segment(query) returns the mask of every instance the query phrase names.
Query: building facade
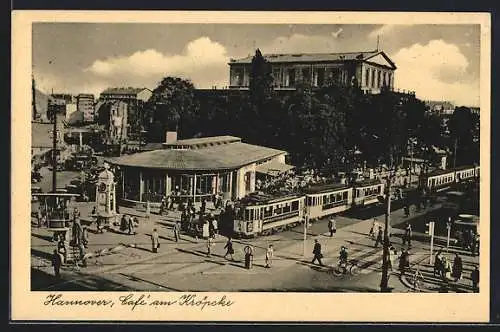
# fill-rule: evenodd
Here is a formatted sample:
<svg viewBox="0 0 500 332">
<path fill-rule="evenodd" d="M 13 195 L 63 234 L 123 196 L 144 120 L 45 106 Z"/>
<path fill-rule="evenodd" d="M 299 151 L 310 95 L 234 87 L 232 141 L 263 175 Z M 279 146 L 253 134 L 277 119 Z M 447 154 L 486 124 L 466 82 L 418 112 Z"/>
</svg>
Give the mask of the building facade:
<svg viewBox="0 0 500 332">
<path fill-rule="evenodd" d="M 130 131 L 134 133 L 139 133 L 144 120 L 142 117 L 144 104 L 152 97 L 152 91 L 147 88 L 135 88 L 131 87 L 123 88 L 118 88 L 109 88 L 103 91 L 100 95 L 100 101 L 106 102 L 107 101 L 121 101 L 127 103 L 128 107 L 128 123 L 130 126 Z"/>
<path fill-rule="evenodd" d="M 90 94 L 80 94 L 78 95 L 77 96 L 77 109 L 78 111 L 83 113 L 83 117 L 84 123 L 90 123 L 94 122 L 95 109 L 94 100 L 94 95 Z"/>
<path fill-rule="evenodd" d="M 382 88 L 386 87 L 392 90 L 394 86 L 394 75 L 397 65 L 382 51 L 376 50 L 367 52 L 336 53 L 318 54 L 276 54 L 264 55 L 265 59 L 271 64 L 274 81 L 274 89 L 279 90 L 294 90 L 299 85 L 306 85 L 317 88 L 332 84 L 347 85 L 353 84 L 357 85 L 366 93 L 379 93 Z M 241 59 L 231 59 L 229 63 L 230 71 L 230 89 L 248 89 L 250 78 L 252 56 Z"/>
<path fill-rule="evenodd" d="M 106 162 L 119 167 L 121 173 L 123 200 L 131 202 L 160 202 L 165 195 L 170 195 L 174 192 L 179 192 L 182 198 L 191 198 L 199 202 L 202 198 L 209 199 L 216 193 L 222 194 L 225 198 L 236 199 L 255 191 L 256 172 L 264 171 L 271 162 L 274 169 L 278 164 L 284 171 L 293 167 L 285 164 L 285 151 L 243 143 L 240 138 L 231 136 L 224 136 L 177 140 L 176 134 L 167 133 L 167 138 L 162 149 L 121 156 L 116 158 L 109 158 Z"/>
</svg>

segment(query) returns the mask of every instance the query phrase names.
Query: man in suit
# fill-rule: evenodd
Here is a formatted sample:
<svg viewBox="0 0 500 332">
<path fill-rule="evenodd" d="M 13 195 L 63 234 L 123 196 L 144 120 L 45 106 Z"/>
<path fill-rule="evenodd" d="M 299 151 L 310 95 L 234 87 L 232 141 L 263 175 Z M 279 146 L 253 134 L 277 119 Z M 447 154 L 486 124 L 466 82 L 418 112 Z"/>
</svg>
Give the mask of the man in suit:
<svg viewBox="0 0 500 332">
<path fill-rule="evenodd" d="M 315 239 L 315 243 L 314 245 L 313 252 L 312 252 L 314 256 L 312 262 L 310 262 L 314 264 L 316 260 L 318 261 L 319 265 L 323 266 L 321 259 L 323 256 L 321 252 L 321 245 L 317 239 Z"/>
</svg>

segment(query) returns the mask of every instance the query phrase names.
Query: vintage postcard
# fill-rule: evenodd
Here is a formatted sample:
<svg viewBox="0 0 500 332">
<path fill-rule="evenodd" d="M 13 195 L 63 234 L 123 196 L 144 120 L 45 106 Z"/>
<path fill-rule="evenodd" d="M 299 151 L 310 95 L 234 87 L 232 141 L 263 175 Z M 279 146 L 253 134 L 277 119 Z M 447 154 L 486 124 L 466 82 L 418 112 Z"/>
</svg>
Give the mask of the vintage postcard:
<svg viewBox="0 0 500 332">
<path fill-rule="evenodd" d="M 11 311 L 13 320 L 147 321 L 485 322 L 489 319 L 490 167 L 490 76 L 491 29 L 489 13 L 234 12 L 182 12 L 14 11 L 12 23 L 12 175 Z"/>
</svg>

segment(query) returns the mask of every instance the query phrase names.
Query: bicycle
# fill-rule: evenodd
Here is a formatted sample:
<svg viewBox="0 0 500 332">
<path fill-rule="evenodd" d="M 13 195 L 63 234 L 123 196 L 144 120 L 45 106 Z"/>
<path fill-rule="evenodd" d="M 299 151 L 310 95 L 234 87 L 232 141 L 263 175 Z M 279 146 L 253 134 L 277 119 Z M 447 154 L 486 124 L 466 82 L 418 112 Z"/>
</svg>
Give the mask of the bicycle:
<svg viewBox="0 0 500 332">
<path fill-rule="evenodd" d="M 339 261 L 336 267 L 332 269 L 333 274 L 337 276 L 345 275 L 345 274 L 349 273 L 349 274 L 354 276 L 359 274 L 359 267 L 357 266 L 357 262 L 353 260 L 346 262 Z"/>
<path fill-rule="evenodd" d="M 415 271 L 411 274 L 411 278 L 410 279 L 412 288 L 408 291 L 411 292 L 421 292 L 422 286 L 424 282 L 424 278 L 418 266 Z"/>
</svg>

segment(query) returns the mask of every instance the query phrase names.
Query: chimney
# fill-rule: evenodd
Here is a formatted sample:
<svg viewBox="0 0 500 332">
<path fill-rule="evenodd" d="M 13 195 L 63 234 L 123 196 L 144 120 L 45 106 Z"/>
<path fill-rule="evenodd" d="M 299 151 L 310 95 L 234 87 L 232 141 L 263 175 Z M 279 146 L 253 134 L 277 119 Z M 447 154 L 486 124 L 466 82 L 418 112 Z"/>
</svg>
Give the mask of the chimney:
<svg viewBox="0 0 500 332">
<path fill-rule="evenodd" d="M 165 143 L 167 144 L 171 144 L 176 142 L 177 140 L 177 132 L 175 131 L 167 131 L 166 134 L 166 139 Z"/>
</svg>

